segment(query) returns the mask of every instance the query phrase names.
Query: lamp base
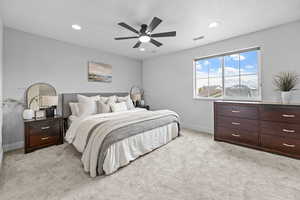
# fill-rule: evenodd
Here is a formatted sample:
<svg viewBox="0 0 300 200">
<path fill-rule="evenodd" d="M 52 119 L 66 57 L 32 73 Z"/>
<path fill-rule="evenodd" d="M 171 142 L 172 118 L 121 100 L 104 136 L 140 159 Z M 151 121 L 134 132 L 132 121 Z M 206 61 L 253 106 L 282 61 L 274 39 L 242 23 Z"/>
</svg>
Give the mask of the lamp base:
<svg viewBox="0 0 300 200">
<path fill-rule="evenodd" d="M 45 109 L 47 119 L 49 117 L 54 117 L 55 115 L 55 108 L 54 107 L 50 107 Z"/>
</svg>

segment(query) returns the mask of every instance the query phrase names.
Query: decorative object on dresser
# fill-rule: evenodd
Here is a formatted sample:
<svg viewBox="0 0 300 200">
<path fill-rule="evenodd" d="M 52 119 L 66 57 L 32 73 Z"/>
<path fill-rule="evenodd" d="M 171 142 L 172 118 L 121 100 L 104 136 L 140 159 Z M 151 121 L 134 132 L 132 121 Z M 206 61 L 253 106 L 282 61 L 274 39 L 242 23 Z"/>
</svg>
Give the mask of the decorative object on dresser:
<svg viewBox="0 0 300 200">
<path fill-rule="evenodd" d="M 274 83 L 277 88 L 277 90 L 281 91 L 281 99 L 283 104 L 287 104 L 290 103 L 292 91 L 298 83 L 299 77 L 296 72 L 282 72 L 280 73 L 274 77 Z"/>
<path fill-rule="evenodd" d="M 217 141 L 222 141 L 254 148 L 257 149 L 292 157 L 300 159 L 300 105 L 286 105 L 274 103 L 242 102 L 230 102 L 218 101 L 214 103 L 214 120 L 215 130 L 214 139 Z"/>
<path fill-rule="evenodd" d="M 25 153 L 29 153 L 35 150 L 53 145 L 63 144 L 63 124 L 62 117 L 58 116 L 54 116 L 56 117 L 49 118 L 45 118 L 29 120 L 24 120 L 25 134 Z"/>
<path fill-rule="evenodd" d="M 88 81 L 93 82 L 105 82 L 109 83 L 112 82 L 112 66 L 108 64 L 99 63 L 95 62 L 88 62 Z"/>
</svg>

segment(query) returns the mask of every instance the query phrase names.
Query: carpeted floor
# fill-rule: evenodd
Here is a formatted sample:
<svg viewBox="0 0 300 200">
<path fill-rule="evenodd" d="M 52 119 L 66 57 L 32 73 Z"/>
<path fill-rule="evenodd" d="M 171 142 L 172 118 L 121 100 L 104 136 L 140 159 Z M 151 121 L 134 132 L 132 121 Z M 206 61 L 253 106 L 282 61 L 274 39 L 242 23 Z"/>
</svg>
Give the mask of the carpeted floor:
<svg viewBox="0 0 300 200">
<path fill-rule="evenodd" d="M 10 152 L 5 155 L 3 170 L 0 177 L 0 200 L 28 199 L 35 200 L 53 199 L 92 200 L 96 199 L 115 200 L 152 200 L 156 199 L 171 200 L 243 200 L 300 200 L 300 161 L 285 157 L 219 142 L 214 142 L 212 136 L 191 131 L 183 130 L 183 136 L 175 140 L 163 147 L 133 162 L 112 175 L 103 177 L 91 178 L 83 172 L 80 160 L 80 155 L 68 144 L 46 148 L 26 155 L 21 151 Z"/>
</svg>

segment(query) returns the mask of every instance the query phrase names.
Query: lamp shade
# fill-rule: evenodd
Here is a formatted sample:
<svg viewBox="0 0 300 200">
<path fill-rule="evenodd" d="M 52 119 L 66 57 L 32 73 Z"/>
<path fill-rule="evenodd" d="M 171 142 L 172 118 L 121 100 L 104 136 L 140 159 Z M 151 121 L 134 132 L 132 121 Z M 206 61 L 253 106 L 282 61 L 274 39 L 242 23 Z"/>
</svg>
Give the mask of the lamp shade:
<svg viewBox="0 0 300 200">
<path fill-rule="evenodd" d="M 137 102 L 135 101 L 140 101 L 141 99 L 141 94 L 133 94 L 131 95 L 132 101 Z"/>
<path fill-rule="evenodd" d="M 57 106 L 58 104 L 58 96 L 42 96 L 41 99 L 41 107 L 46 107 Z"/>
</svg>

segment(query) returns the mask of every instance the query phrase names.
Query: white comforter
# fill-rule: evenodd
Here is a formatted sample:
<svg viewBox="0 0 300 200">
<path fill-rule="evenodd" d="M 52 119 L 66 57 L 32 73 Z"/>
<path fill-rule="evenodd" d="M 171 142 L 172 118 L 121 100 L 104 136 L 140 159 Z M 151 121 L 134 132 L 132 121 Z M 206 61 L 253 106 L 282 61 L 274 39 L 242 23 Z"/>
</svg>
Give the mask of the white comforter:
<svg viewBox="0 0 300 200">
<path fill-rule="evenodd" d="M 67 131 L 65 138 L 65 139 L 68 143 L 73 144 L 76 149 L 80 152 L 83 153 L 85 148 L 87 138 L 91 128 L 93 128 L 93 125 L 99 123 L 99 118 L 104 121 L 118 118 L 123 116 L 129 113 L 136 112 L 144 112 L 145 110 L 146 109 L 139 108 L 135 108 L 135 109 L 127 111 L 110 113 L 105 113 L 88 116 L 87 117 L 85 116 L 77 118 L 71 125 Z"/>
</svg>

